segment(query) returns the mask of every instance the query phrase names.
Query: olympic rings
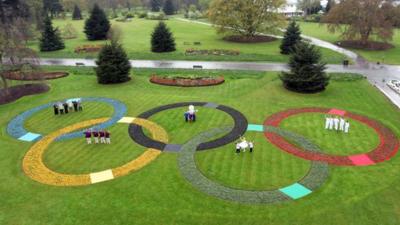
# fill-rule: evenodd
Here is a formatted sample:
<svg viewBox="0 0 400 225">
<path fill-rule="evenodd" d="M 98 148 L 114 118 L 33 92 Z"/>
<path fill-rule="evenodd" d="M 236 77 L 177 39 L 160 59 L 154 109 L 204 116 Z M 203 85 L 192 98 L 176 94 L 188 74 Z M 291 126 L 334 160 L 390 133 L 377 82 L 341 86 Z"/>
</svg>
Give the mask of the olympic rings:
<svg viewBox="0 0 400 225">
<path fill-rule="evenodd" d="M 106 122 L 110 118 L 100 118 L 78 123 L 61 129 L 46 136 L 34 144 L 26 154 L 23 160 L 23 170 L 25 174 L 34 180 L 44 184 L 59 186 L 77 186 L 88 185 L 110 180 L 119 177 L 124 176 L 132 172 L 140 169 L 154 160 L 162 153 L 157 150 L 149 148 L 141 155 L 137 158 L 119 167 L 88 174 L 61 174 L 51 170 L 45 166 L 42 160 L 44 152 L 52 142 L 61 135 L 90 126 Z M 147 120 L 136 118 L 131 118 L 123 118 L 118 122 L 123 123 L 134 123 L 144 127 L 150 131 L 154 139 L 167 142 L 168 140 L 168 136 L 165 130 L 161 127 Z"/>
<path fill-rule="evenodd" d="M 312 164 L 310 169 L 306 176 L 299 181 L 289 186 L 274 190 L 266 191 L 249 191 L 230 188 L 219 184 L 205 177 L 197 168 L 194 157 L 198 145 L 204 141 L 209 139 L 215 136 L 229 131 L 232 127 L 226 127 L 224 128 L 219 128 L 200 134 L 182 146 L 182 150 L 178 159 L 178 166 L 182 175 L 194 186 L 198 189 L 212 196 L 226 200 L 234 201 L 242 203 L 261 204 L 268 204 L 298 199 L 308 195 L 321 186 L 326 180 L 329 174 L 328 165 L 323 162 L 312 161 Z M 297 143 L 309 147 L 311 147 L 318 152 L 319 148 L 300 136 L 274 127 L 265 127 L 265 129 L 291 139 Z"/>
<path fill-rule="evenodd" d="M 13 119 L 9 123 L 7 127 L 7 133 L 13 137 L 19 140 L 32 142 L 37 141 L 41 139 L 43 135 L 42 134 L 32 133 L 28 131 L 24 128 L 24 124 L 25 120 L 37 112 L 50 107 L 56 103 L 54 102 L 39 106 L 24 112 Z M 103 102 L 112 105 L 114 108 L 114 113 L 112 117 L 108 120 L 91 128 L 98 130 L 105 129 L 116 123 L 118 121 L 125 115 L 127 110 L 125 105 L 121 102 L 117 100 L 106 98 L 90 97 L 92 98 L 81 98 L 81 101 L 85 102 L 88 101 Z M 66 133 L 56 139 L 57 141 L 64 140 L 81 137 L 82 133 L 81 131 L 70 133 Z"/>
<path fill-rule="evenodd" d="M 234 126 L 229 133 L 218 139 L 202 143 L 197 146 L 197 150 L 205 150 L 217 148 L 223 146 L 232 142 L 236 140 L 246 132 L 248 124 L 246 117 L 238 111 L 230 107 L 213 103 L 201 102 L 184 102 L 182 103 L 178 103 L 167 105 L 161 106 L 150 110 L 139 115 L 138 118 L 148 119 L 153 115 L 162 111 L 192 105 L 197 106 L 201 106 L 210 108 L 214 108 L 222 111 L 228 114 L 233 118 L 234 122 Z M 139 126 L 131 124 L 129 128 L 129 133 L 132 139 L 137 143 L 143 146 L 150 148 L 154 148 L 163 151 L 178 151 L 181 149 L 181 145 L 169 144 L 151 139 L 144 134 L 143 129 Z"/>
<path fill-rule="evenodd" d="M 266 138 L 277 147 L 289 153 L 307 160 L 323 161 L 333 165 L 348 166 L 362 166 L 371 165 L 391 159 L 397 152 L 399 148 L 399 142 L 395 134 L 389 129 L 377 121 L 367 118 L 367 117 L 348 112 L 335 109 L 317 108 L 303 108 L 299 109 L 292 109 L 280 112 L 273 115 L 266 119 L 263 125 L 278 127 L 283 120 L 291 116 L 307 113 L 325 113 L 325 114 L 337 112 L 348 117 L 358 121 L 374 129 L 380 138 L 380 145 L 372 151 L 365 154 L 345 156 L 330 155 L 319 152 L 314 152 L 307 148 L 299 148 L 293 145 L 277 134 L 269 132 L 265 132 Z"/>
</svg>

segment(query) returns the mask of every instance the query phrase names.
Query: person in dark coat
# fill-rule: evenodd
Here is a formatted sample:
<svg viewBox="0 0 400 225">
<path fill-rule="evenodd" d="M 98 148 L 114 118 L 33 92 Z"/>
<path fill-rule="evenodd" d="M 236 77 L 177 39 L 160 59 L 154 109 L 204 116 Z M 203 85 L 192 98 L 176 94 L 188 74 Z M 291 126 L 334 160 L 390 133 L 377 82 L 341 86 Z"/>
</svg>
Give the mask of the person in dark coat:
<svg viewBox="0 0 400 225">
<path fill-rule="evenodd" d="M 99 132 L 97 131 L 93 131 L 92 133 L 93 135 L 95 144 L 98 144 L 99 142 Z"/>
<path fill-rule="evenodd" d="M 63 103 L 64 110 L 67 115 L 68 113 L 68 104 L 67 103 Z"/>
<path fill-rule="evenodd" d="M 73 103 L 74 111 L 77 112 L 78 110 L 78 105 L 77 101 L 73 101 Z"/>
<path fill-rule="evenodd" d="M 54 115 L 58 115 L 59 113 L 59 112 L 57 104 L 55 104 L 53 105 L 54 111 Z"/>
<path fill-rule="evenodd" d="M 90 130 L 86 130 L 84 133 L 87 143 L 87 144 L 91 144 L 92 142 L 91 143 L 92 132 Z"/>
<path fill-rule="evenodd" d="M 104 130 L 99 132 L 100 139 L 100 143 L 104 143 L 105 144 L 106 143 L 105 134 L 106 133 Z"/>
<path fill-rule="evenodd" d="M 110 134 L 111 136 L 110 132 L 106 131 L 105 130 L 105 134 L 106 142 L 107 144 L 111 144 L 111 143 Z"/>
</svg>

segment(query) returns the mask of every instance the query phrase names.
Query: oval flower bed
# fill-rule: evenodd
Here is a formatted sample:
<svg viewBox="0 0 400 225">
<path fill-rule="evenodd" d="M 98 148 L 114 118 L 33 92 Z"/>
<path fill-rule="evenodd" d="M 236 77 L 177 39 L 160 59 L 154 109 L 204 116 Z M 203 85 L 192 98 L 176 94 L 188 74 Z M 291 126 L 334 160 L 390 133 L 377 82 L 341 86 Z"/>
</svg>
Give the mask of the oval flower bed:
<svg viewBox="0 0 400 225">
<path fill-rule="evenodd" d="M 210 86 L 222 84 L 225 81 L 223 76 L 217 77 L 195 77 L 197 78 L 189 77 L 163 77 L 155 75 L 151 75 L 150 82 L 157 84 L 169 86 L 189 87 L 193 87 Z"/>
<path fill-rule="evenodd" d="M 103 46 L 104 45 L 82 45 L 84 46 L 79 46 L 75 48 L 75 53 L 90 53 L 99 52 Z"/>
<path fill-rule="evenodd" d="M 37 72 L 23 73 L 16 71 L 14 72 L 10 72 L 4 73 L 4 77 L 7 79 L 12 80 L 29 81 L 44 80 L 56 79 L 65 77 L 69 75 L 69 73 L 65 72 L 47 72 L 39 71 Z"/>
<path fill-rule="evenodd" d="M 192 49 L 188 49 L 185 51 L 185 55 L 212 55 L 223 56 L 223 55 L 238 56 L 240 53 L 240 51 L 236 50 L 232 50 L 216 49 L 206 50 Z"/>
</svg>

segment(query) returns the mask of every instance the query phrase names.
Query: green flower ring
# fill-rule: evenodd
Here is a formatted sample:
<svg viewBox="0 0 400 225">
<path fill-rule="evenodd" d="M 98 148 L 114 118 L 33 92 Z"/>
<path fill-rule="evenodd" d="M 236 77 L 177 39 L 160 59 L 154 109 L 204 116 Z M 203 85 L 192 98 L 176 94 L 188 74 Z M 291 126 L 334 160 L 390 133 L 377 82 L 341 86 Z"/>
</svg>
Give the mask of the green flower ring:
<svg viewBox="0 0 400 225">
<path fill-rule="evenodd" d="M 308 195 L 320 187 L 326 180 L 329 174 L 328 164 L 324 162 L 312 161 L 311 167 L 306 176 L 297 182 L 289 186 L 274 190 L 262 191 L 256 191 L 240 190 L 227 187 L 210 180 L 200 172 L 195 163 L 195 155 L 198 145 L 216 136 L 232 130 L 232 127 L 221 127 L 200 134 L 183 145 L 178 160 L 178 167 L 181 173 L 185 178 L 190 183 L 199 190 L 212 196 L 226 200 L 249 204 L 269 204 L 299 199 Z M 262 130 L 278 134 L 295 142 L 305 148 L 312 149 L 319 152 L 319 148 L 304 138 L 291 132 L 275 127 L 265 126 Z M 250 131 L 256 131 L 252 129 L 247 129 Z"/>
</svg>

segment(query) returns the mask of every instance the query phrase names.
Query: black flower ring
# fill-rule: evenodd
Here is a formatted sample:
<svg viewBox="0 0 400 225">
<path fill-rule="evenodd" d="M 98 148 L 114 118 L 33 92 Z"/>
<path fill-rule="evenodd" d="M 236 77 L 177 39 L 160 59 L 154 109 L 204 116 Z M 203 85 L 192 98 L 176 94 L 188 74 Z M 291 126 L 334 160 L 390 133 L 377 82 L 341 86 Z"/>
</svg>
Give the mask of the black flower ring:
<svg viewBox="0 0 400 225">
<path fill-rule="evenodd" d="M 196 150 L 205 150 L 217 148 L 225 145 L 231 143 L 236 140 L 246 132 L 248 126 L 248 122 L 245 116 L 240 112 L 230 107 L 213 103 L 203 102 L 185 102 L 181 103 L 177 103 L 168 105 L 161 106 L 150 110 L 139 115 L 138 118 L 147 119 L 156 114 L 157 113 L 167 110 L 191 105 L 217 109 L 222 111 L 228 114 L 232 117 L 234 121 L 234 125 L 232 129 L 227 134 L 220 138 L 206 142 L 201 143 L 197 146 Z M 173 151 L 177 152 L 181 150 L 182 145 L 165 143 L 154 140 L 145 135 L 141 126 L 131 124 L 129 128 L 129 134 L 132 139 L 137 143 L 148 148 L 152 148 L 157 149 L 163 151 Z"/>
</svg>

